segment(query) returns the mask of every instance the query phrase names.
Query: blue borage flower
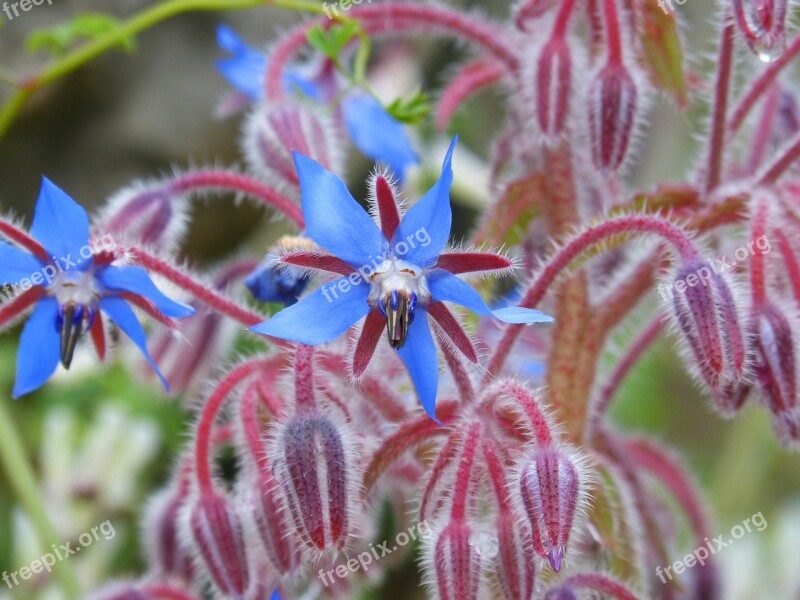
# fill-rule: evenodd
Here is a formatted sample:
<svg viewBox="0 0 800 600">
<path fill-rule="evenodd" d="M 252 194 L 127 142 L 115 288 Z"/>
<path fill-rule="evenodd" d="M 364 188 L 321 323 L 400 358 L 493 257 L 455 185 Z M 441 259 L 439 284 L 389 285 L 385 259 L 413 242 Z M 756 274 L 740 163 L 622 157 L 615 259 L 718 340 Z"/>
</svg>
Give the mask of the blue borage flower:
<svg viewBox="0 0 800 600">
<path fill-rule="evenodd" d="M 145 270 L 137 266 L 119 266 L 112 264 L 113 256 L 107 252 L 97 252 L 90 244 L 89 220 L 85 210 L 47 178 L 44 177 L 30 230 L 31 237 L 41 245 L 40 252 L 30 253 L 4 242 L 0 242 L 0 282 L 22 292 L 25 297 L 19 307 L 34 304 L 34 309 L 24 325 L 17 356 L 16 378 L 13 393 L 15 398 L 39 388 L 52 374 L 60 360 L 65 368 L 69 368 L 77 341 L 84 332 L 89 332 L 101 359 L 105 356 L 105 336 L 101 311 L 113 320 L 142 351 L 168 390 L 168 385 L 147 350 L 145 333 L 128 302 L 138 305 L 156 316 L 178 318 L 190 316 L 195 309 L 168 298 L 154 284 Z"/>
<path fill-rule="evenodd" d="M 417 163 L 419 159 L 401 123 L 389 114 L 377 99 L 362 90 L 356 90 L 346 94 L 341 101 L 341 109 L 345 125 L 353 142 L 360 151 L 372 160 L 386 164 L 398 178 L 402 178 L 407 167 Z M 264 82 L 268 61 L 267 55 L 244 42 L 235 30 L 225 25 L 219 25 L 217 31 L 218 44 L 232 55 L 217 60 L 217 68 L 233 86 L 254 101 L 262 100 L 264 92 Z M 289 90 L 296 90 L 315 101 L 324 102 L 329 100 L 322 91 L 322 87 L 311 78 L 296 70 L 284 73 L 284 85 Z"/>
<path fill-rule="evenodd" d="M 450 232 L 452 217 L 449 196 L 452 179 L 451 161 L 456 141 L 455 137 L 445 157 L 440 177 L 433 187 L 401 217 L 392 186 L 381 174 L 374 178 L 374 191 L 380 228 L 350 194 L 342 180 L 312 159 L 295 151 L 295 161 L 300 181 L 302 206 L 309 238 L 330 254 L 305 249 L 288 251 L 280 259 L 283 263 L 340 275 L 268 320 L 250 328 L 258 333 L 313 345 L 333 340 L 362 318 L 366 317 L 355 348 L 352 371 L 358 377 L 366 368 L 385 327 L 390 343 L 407 367 L 422 405 L 434 420 L 438 384 L 438 357 L 428 319 L 433 318 L 453 344 L 471 361 L 477 362 L 477 354 L 469 337 L 443 302 L 454 302 L 482 315 L 489 315 L 508 323 L 553 322 L 553 318 L 533 308 L 509 307 L 491 310 L 473 287 L 455 275 L 466 273 L 502 273 L 514 268 L 508 257 L 490 252 L 468 251 L 445 251 Z"/>
</svg>

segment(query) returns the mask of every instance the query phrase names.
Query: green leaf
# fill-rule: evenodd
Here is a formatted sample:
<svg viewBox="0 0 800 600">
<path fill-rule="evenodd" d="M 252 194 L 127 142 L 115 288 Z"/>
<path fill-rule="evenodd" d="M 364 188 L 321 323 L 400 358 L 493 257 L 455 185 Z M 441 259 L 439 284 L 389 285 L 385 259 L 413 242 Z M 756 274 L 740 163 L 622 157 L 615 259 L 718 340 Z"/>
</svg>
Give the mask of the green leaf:
<svg viewBox="0 0 800 600">
<path fill-rule="evenodd" d="M 406 98 L 398 98 L 385 108 L 396 119 L 402 122 L 412 124 L 417 124 L 424 120 L 430 113 L 432 109 L 431 103 L 423 91 L 417 91 L 413 96 Z"/>
<path fill-rule="evenodd" d="M 71 20 L 53 27 L 34 30 L 27 38 L 25 44 L 26 50 L 31 53 L 43 50 L 54 55 L 62 55 L 83 40 L 95 40 L 105 35 L 119 27 L 121 23 L 116 17 L 104 13 L 86 12 L 78 15 Z M 124 52 L 132 52 L 135 48 L 135 41 L 133 37 L 127 37 L 120 40 L 118 45 Z"/>
<path fill-rule="evenodd" d="M 360 35 L 363 31 L 360 22 L 353 20 L 348 20 L 343 23 L 339 23 L 332 26 L 326 30 L 321 25 L 315 25 L 309 29 L 307 36 L 307 40 L 310 45 L 333 60 L 338 62 L 340 54 L 344 47 L 355 37 Z"/>
</svg>

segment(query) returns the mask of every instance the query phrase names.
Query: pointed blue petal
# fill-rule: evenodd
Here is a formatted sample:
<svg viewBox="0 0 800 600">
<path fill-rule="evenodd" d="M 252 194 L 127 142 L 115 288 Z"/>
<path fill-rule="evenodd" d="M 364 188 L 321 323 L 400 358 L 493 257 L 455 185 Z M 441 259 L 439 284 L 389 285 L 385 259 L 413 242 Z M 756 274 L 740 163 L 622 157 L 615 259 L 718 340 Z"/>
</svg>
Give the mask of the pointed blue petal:
<svg viewBox="0 0 800 600">
<path fill-rule="evenodd" d="M 354 143 L 362 153 L 375 161 L 385 163 L 397 177 L 402 178 L 406 167 L 411 164 L 417 163 L 419 159 L 402 124 L 389 114 L 381 103 L 371 95 L 361 92 L 356 92 L 346 97 L 342 104 L 342 108 L 347 129 Z"/>
<path fill-rule="evenodd" d="M 115 292 L 124 291 L 139 295 L 151 300 L 164 315 L 175 318 L 182 318 L 192 315 L 196 311 L 193 307 L 174 301 L 159 290 L 150 278 L 146 270 L 138 266 L 107 266 L 97 271 L 96 278 L 104 287 Z"/>
<path fill-rule="evenodd" d="M 270 600 L 281 600 L 281 595 L 279 589 L 276 588 L 272 593 L 270 597 Z"/>
<path fill-rule="evenodd" d="M 296 151 L 294 156 L 301 187 L 301 202 L 308 236 L 319 245 L 357 269 L 371 265 L 373 258 L 378 258 L 385 251 L 387 244 L 385 237 L 367 212 L 355 201 L 342 180 L 337 176 L 312 159 Z"/>
<path fill-rule="evenodd" d="M 406 242 L 409 237 L 419 236 L 426 232 L 422 239 L 428 239 L 429 243 L 425 247 L 417 243 L 404 258 L 408 261 L 422 267 L 429 267 L 433 265 L 447 243 L 450 233 L 452 218 L 449 194 L 453 176 L 451 164 L 452 156 L 458 137 L 453 138 L 444 160 L 440 177 L 431 189 L 405 213 L 393 237 L 392 248 L 401 242 Z"/>
<path fill-rule="evenodd" d="M 13 397 L 17 398 L 38 388 L 50 377 L 55 370 L 60 359 L 60 353 L 59 334 L 56 327 L 57 309 L 57 301 L 51 297 L 43 297 L 37 303 L 31 315 L 25 324 L 21 336 L 17 356 L 16 378 L 13 390 Z"/>
<path fill-rule="evenodd" d="M 125 300 L 118 296 L 105 296 L 100 299 L 99 303 L 100 309 L 110 317 L 120 328 L 136 345 L 141 351 L 150 364 L 161 381 L 166 391 L 169 392 L 169 384 L 161 372 L 156 363 L 147 350 L 147 342 L 145 333 L 134 312 L 130 307 Z"/>
<path fill-rule="evenodd" d="M 250 327 L 252 331 L 273 337 L 295 341 L 310 345 L 325 343 L 338 337 L 357 321 L 365 316 L 370 309 L 367 299 L 369 294 L 369 285 L 363 282 L 349 288 L 345 293 L 337 287 L 340 282 L 348 281 L 348 277 L 342 277 L 326 283 L 318 289 L 303 298 L 295 304 L 282 310 L 266 321 Z"/>
<path fill-rule="evenodd" d="M 406 343 L 397 351 L 407 368 L 414 385 L 419 400 L 426 413 L 435 421 L 441 425 L 441 421 L 435 417 L 436 398 L 438 389 L 438 356 L 429 325 L 427 312 L 424 307 L 418 306 L 414 322 L 409 328 Z"/>
<path fill-rule="evenodd" d="M 80 258 L 80 250 L 88 245 L 89 239 L 89 222 L 87 212 L 62 190 L 45 177 L 43 177 L 41 190 L 36 205 L 30 233 L 52 255 L 60 259 L 70 259 L 77 262 Z"/>
<path fill-rule="evenodd" d="M 444 269 L 436 269 L 428 276 L 428 285 L 434 300 L 452 302 L 463 306 L 480 315 L 490 314 L 503 322 L 520 324 L 535 323 L 553 323 L 554 318 L 538 310 L 520 307 L 508 307 L 495 310 L 490 310 L 478 292 L 469 284 Z"/>
<path fill-rule="evenodd" d="M 217 27 L 217 41 L 220 46 L 232 54 L 231 56 L 217 59 L 216 65 L 221 74 L 237 89 L 245 94 L 253 100 L 259 100 L 264 94 L 264 79 L 268 63 L 266 55 L 246 43 L 232 27 L 222 24 Z"/>
<path fill-rule="evenodd" d="M 42 271 L 43 265 L 41 261 L 31 254 L 4 242 L 0 241 L 0 284 L 14 284 L 25 278 L 30 279 L 33 274 Z"/>
</svg>

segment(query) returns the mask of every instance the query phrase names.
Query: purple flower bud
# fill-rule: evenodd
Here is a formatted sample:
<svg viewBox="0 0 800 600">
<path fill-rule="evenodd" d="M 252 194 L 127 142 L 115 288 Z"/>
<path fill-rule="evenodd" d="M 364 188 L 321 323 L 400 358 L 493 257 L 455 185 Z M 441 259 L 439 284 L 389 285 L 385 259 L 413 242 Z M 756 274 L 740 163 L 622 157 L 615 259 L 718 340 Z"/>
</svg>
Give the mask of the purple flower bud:
<svg viewBox="0 0 800 600">
<path fill-rule="evenodd" d="M 552 446 L 532 450 L 521 463 L 518 489 L 521 505 L 530 522 L 534 549 L 541 556 L 547 559 L 554 570 L 560 571 L 562 560 L 566 551 L 576 512 L 583 503 L 582 479 L 579 475 L 580 461 L 573 458 L 564 451 Z"/>
<path fill-rule="evenodd" d="M 688 362 L 699 377 L 711 390 L 718 408 L 725 414 L 730 414 L 736 403 L 731 400 L 736 398 L 735 390 L 745 375 L 748 363 L 743 331 L 739 320 L 737 307 L 730 288 L 714 266 L 700 259 L 687 261 L 678 271 L 670 289 L 677 323 L 691 355 Z"/>
<path fill-rule="evenodd" d="M 748 44 L 753 52 L 757 54 L 762 61 L 771 62 L 778 59 L 783 53 L 785 49 L 785 23 L 788 0 L 733 0 L 733 10 L 738 28 L 743 33 Z"/>
<path fill-rule="evenodd" d="M 477 546 L 471 543 L 471 528 L 462 521 L 456 520 L 449 522 L 440 533 L 432 538 L 432 547 L 433 555 L 425 563 L 433 566 L 435 591 L 439 600 L 475 600 L 478 596 L 481 571 L 481 560 Z"/>
<path fill-rule="evenodd" d="M 571 83 L 572 63 L 570 49 L 564 36 L 553 36 L 543 47 L 537 63 L 536 74 L 536 114 L 540 128 L 545 135 L 551 137 L 561 134 L 564 128 L 569 109 L 572 87 Z"/>
<path fill-rule="evenodd" d="M 793 441 L 800 441 L 800 412 L 797 401 L 798 366 L 795 348 L 796 344 L 794 337 L 795 328 L 786 314 L 774 305 L 768 303 L 761 306 L 757 311 L 755 325 L 757 330 L 755 338 L 757 358 L 755 369 L 759 384 L 768 406 L 773 415 L 775 428 L 780 438 L 786 442 Z"/>
<path fill-rule="evenodd" d="M 241 598 L 249 586 L 250 576 L 242 526 L 239 517 L 226 496 L 213 490 L 202 492 L 199 499 L 190 512 L 189 524 L 193 542 L 206 568 L 210 579 L 222 593 L 235 598 Z"/>
<path fill-rule="evenodd" d="M 605 174 L 609 174 L 617 170 L 622 164 L 626 156 L 635 120 L 637 107 L 637 88 L 628 70 L 621 64 L 609 63 L 600 70 L 591 83 L 588 91 L 589 111 L 589 131 L 593 163 L 596 169 Z"/>
<path fill-rule="evenodd" d="M 152 569 L 163 576 L 175 577 L 185 581 L 191 581 L 193 570 L 191 556 L 180 543 L 179 534 L 179 525 L 180 513 L 186 498 L 174 484 L 153 496 L 144 513 L 142 531 L 145 544 L 148 550 L 147 557 Z"/>
<path fill-rule="evenodd" d="M 282 189 L 298 190 L 299 182 L 292 154 L 293 149 L 312 158 L 330 170 L 337 171 L 340 151 L 334 129 L 327 119 L 307 106 L 295 102 L 270 105 L 260 105 L 255 108 L 247 120 L 244 129 L 244 153 L 251 169 L 262 176 L 267 182 Z"/>
<path fill-rule="evenodd" d="M 130 242 L 145 244 L 154 250 L 169 249 L 169 243 L 176 243 L 182 237 L 187 221 L 186 217 L 187 197 L 179 192 L 170 190 L 167 183 L 156 182 L 154 183 L 137 183 L 120 190 L 109 199 L 97 222 L 96 229 L 116 239 L 124 239 Z"/>
<path fill-rule="evenodd" d="M 319 551 L 344 549 L 350 533 L 350 506 L 353 501 L 352 478 L 352 467 L 340 433 L 328 417 L 316 411 L 296 415 L 284 425 L 277 435 L 277 459 L 273 465 L 296 527 L 303 541 L 308 547 Z"/>
</svg>

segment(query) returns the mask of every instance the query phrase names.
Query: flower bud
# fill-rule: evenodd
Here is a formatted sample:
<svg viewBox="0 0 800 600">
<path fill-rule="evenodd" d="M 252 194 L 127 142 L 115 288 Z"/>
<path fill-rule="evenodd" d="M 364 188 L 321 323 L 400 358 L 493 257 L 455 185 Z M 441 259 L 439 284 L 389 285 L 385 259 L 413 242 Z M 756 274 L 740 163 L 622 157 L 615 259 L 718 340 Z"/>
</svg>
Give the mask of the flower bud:
<svg viewBox="0 0 800 600">
<path fill-rule="evenodd" d="M 312 158 L 330 170 L 338 171 L 338 162 L 341 151 L 335 135 L 334 129 L 326 118 L 306 105 L 297 102 L 255 106 L 244 126 L 243 149 L 248 165 L 255 173 L 259 174 L 270 184 L 285 190 L 299 190 L 299 182 L 292 154 L 293 149 Z"/>
<path fill-rule="evenodd" d="M 733 0 L 733 10 L 737 26 L 744 36 L 752 51 L 757 54 L 762 61 L 769 62 L 777 60 L 783 53 L 785 49 L 785 23 L 788 0 Z"/>
<path fill-rule="evenodd" d="M 530 556 L 530 548 L 532 544 L 530 529 L 524 522 L 519 522 L 510 511 L 501 511 L 497 519 L 498 545 L 498 551 L 494 561 L 497 578 L 506 600 L 530 600 L 533 593 L 535 578 L 535 565 Z"/>
<path fill-rule="evenodd" d="M 433 556 L 425 564 L 432 564 L 434 569 L 434 584 L 439 600 L 477 600 L 479 590 L 481 570 L 481 560 L 478 548 L 475 544 L 471 544 L 471 529 L 465 522 L 458 520 L 449 522 L 439 534 L 433 537 Z"/>
<path fill-rule="evenodd" d="M 549 137 L 557 136 L 562 133 L 569 110 L 572 87 L 571 83 L 572 65 L 570 49 L 564 36 L 553 36 L 544 46 L 538 59 L 536 71 L 536 114 L 539 125 L 543 133 Z"/>
<path fill-rule="evenodd" d="M 727 400 L 736 398 L 735 390 L 744 377 L 747 365 L 744 336 L 733 295 L 728 285 L 718 272 L 716 266 L 700 259 L 694 259 L 686 262 L 678 271 L 670 289 L 677 323 L 691 356 L 688 362 L 697 375 L 711 390 L 717 407 L 725 414 L 730 414 L 734 405 Z"/>
<path fill-rule="evenodd" d="M 635 120 L 637 107 L 637 91 L 636 86 L 627 69 L 621 64 L 609 63 L 600 70 L 591 83 L 588 91 L 589 111 L 589 131 L 593 163 L 596 169 L 607 175 L 617 170 L 625 160 Z"/>
<path fill-rule="evenodd" d="M 786 315 L 774 305 L 768 303 L 758 307 L 755 325 L 758 331 L 755 340 L 757 357 L 755 370 L 762 393 L 773 416 L 775 429 L 781 439 L 785 441 L 800 441 L 800 411 L 797 400 L 798 367 L 794 334 L 795 328 Z"/>
<path fill-rule="evenodd" d="M 547 447 L 534 449 L 523 461 L 520 468 L 518 491 L 522 506 L 530 522 L 534 549 L 541 556 L 547 559 L 554 570 L 560 571 L 561 563 L 566 551 L 576 512 L 582 501 L 581 480 L 578 472 L 580 463 L 565 452 L 551 445 Z"/>
<path fill-rule="evenodd" d="M 197 549 L 211 580 L 223 594 L 234 597 L 242 597 L 249 586 L 250 576 L 242 526 L 239 517 L 226 496 L 213 490 L 202 492 L 198 501 L 191 509 L 189 521 L 193 544 Z"/>
<path fill-rule="evenodd" d="M 309 276 L 296 270 L 275 265 L 274 256 L 269 256 L 245 278 L 245 285 L 255 299 L 265 302 L 279 302 L 287 306 L 295 304 L 305 289 L 309 280 Z"/>
<path fill-rule="evenodd" d="M 269 467 L 264 465 L 247 484 L 249 489 L 245 492 L 245 504 L 255 520 L 256 532 L 273 567 L 282 575 L 288 575 L 295 572 L 300 563 L 300 543 L 285 505 L 278 486 Z"/>
<path fill-rule="evenodd" d="M 287 422 L 277 436 L 278 458 L 273 466 L 297 530 L 307 547 L 319 551 L 344 549 L 350 532 L 350 505 L 353 500 L 351 465 L 339 431 L 330 419 L 317 411 L 300 413 Z"/>
<path fill-rule="evenodd" d="M 144 512 L 142 532 L 145 545 L 148 550 L 147 558 L 151 568 L 161 576 L 166 576 L 178 578 L 184 581 L 191 581 L 193 569 L 191 555 L 181 546 L 179 538 L 179 515 L 185 501 L 185 496 L 173 485 L 156 494 L 149 503 Z"/>
</svg>

